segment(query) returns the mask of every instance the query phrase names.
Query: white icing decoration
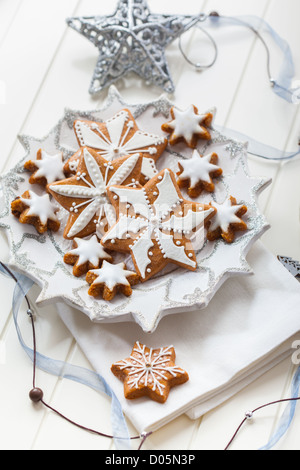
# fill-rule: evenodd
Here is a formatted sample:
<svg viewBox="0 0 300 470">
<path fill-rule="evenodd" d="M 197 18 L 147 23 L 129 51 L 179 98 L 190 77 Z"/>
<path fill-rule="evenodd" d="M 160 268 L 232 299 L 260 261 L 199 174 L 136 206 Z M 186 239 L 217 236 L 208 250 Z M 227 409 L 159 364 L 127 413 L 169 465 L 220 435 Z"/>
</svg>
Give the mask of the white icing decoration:
<svg viewBox="0 0 300 470">
<path fill-rule="evenodd" d="M 190 179 L 190 187 L 193 188 L 201 181 L 204 181 L 210 183 L 211 181 L 210 173 L 220 169 L 217 165 L 210 163 L 213 153 L 201 157 L 198 151 L 196 149 L 193 154 L 191 159 L 183 160 L 179 162 L 183 169 L 183 172 L 177 177 L 181 180 Z"/>
<path fill-rule="evenodd" d="M 38 195 L 32 191 L 29 191 L 30 199 L 20 198 L 20 199 L 29 209 L 27 215 L 31 216 L 38 217 L 43 225 L 47 224 L 48 219 L 55 221 L 58 221 L 57 217 L 55 213 L 56 209 L 50 198 L 48 194 L 45 194 L 41 196 Z"/>
<path fill-rule="evenodd" d="M 49 155 L 46 151 L 42 150 L 41 153 L 41 159 L 32 160 L 34 164 L 38 169 L 35 174 L 35 177 L 39 178 L 42 177 L 46 178 L 47 183 L 52 183 L 59 180 L 63 180 L 65 177 L 63 170 L 63 154 L 59 153 L 55 155 Z"/>
<path fill-rule="evenodd" d="M 104 260 L 101 268 L 99 269 L 89 271 L 97 276 L 97 277 L 93 283 L 94 286 L 98 284 L 103 283 L 111 290 L 115 287 L 120 284 L 122 285 L 129 286 L 130 284 L 127 277 L 137 274 L 133 272 L 125 269 L 126 267 L 125 263 L 112 264 Z"/>
<path fill-rule="evenodd" d="M 99 126 L 95 122 L 91 127 L 88 123 L 78 120 L 75 125 L 75 131 L 81 146 L 86 146 L 97 150 L 103 157 L 109 161 L 113 160 L 118 157 L 137 153 L 149 154 L 149 157 L 157 154 L 157 146 L 163 143 L 165 139 L 162 137 L 137 130 L 129 140 L 127 140 L 128 135 L 134 126 L 134 122 L 129 120 L 129 114 L 124 110 L 112 117 L 104 123 L 109 134 L 109 138 L 104 135 Z M 142 173 L 150 178 L 153 176 L 153 166 L 146 163 L 142 169 Z M 143 159 L 147 160 L 148 158 Z"/>
<path fill-rule="evenodd" d="M 109 166 L 107 166 L 107 171 L 105 177 L 103 177 L 96 160 L 87 149 L 84 149 L 83 154 L 86 167 L 93 184 L 86 179 L 86 174 L 77 172 L 77 179 L 84 182 L 86 186 L 76 185 L 53 185 L 49 188 L 54 192 L 60 195 L 72 198 L 81 198 L 87 200 L 79 204 L 73 203 L 73 207 L 69 210 L 77 214 L 80 208 L 87 206 L 81 213 L 70 229 L 68 235 L 72 238 L 84 229 L 97 213 L 99 223 L 105 213 L 109 215 L 109 220 L 114 221 L 111 214 L 108 210 L 107 205 L 110 204 L 107 195 L 107 188 L 112 184 L 121 184 L 126 180 L 134 169 L 140 155 L 133 155 L 127 159 L 108 180 L 108 176 Z"/>
<path fill-rule="evenodd" d="M 210 231 L 214 231 L 220 228 L 225 233 L 228 231 L 230 224 L 240 223 L 240 220 L 235 214 L 244 206 L 240 205 L 232 205 L 230 198 L 222 204 L 213 203 L 213 207 L 217 208 L 217 213 L 213 219 L 211 225 L 209 229 Z"/>
<path fill-rule="evenodd" d="M 130 387 L 137 389 L 140 385 L 144 385 L 147 387 L 151 387 L 153 391 L 158 391 L 160 395 L 163 395 L 165 387 L 164 381 L 169 380 L 165 373 L 169 373 L 174 377 L 178 377 L 176 376 L 181 375 L 185 372 L 176 366 L 169 365 L 172 346 L 161 348 L 159 352 L 154 354 L 152 347 L 147 354 L 146 351 L 146 347 L 137 342 L 134 351 L 140 354 L 141 358 L 134 356 L 130 356 L 129 360 L 125 359 L 116 363 L 120 370 L 128 369 L 128 376 L 131 379 L 126 382 Z"/>
<path fill-rule="evenodd" d="M 206 133 L 206 129 L 204 129 L 201 125 L 206 118 L 207 118 L 207 114 L 200 115 L 195 113 L 194 107 L 192 105 L 183 111 L 173 108 L 174 116 L 174 120 L 167 124 L 173 129 L 175 137 L 183 137 L 189 144 L 192 141 L 194 134 L 202 134 Z"/>
<path fill-rule="evenodd" d="M 74 240 L 78 246 L 67 253 L 69 254 L 79 256 L 77 263 L 79 266 L 89 262 L 93 265 L 97 266 L 100 260 L 110 260 L 111 256 L 105 251 L 103 247 L 99 242 L 95 235 L 88 240 L 76 238 Z"/>
<path fill-rule="evenodd" d="M 161 252 L 161 256 L 166 259 L 195 267 L 195 263 L 185 254 L 185 246 L 177 247 L 173 236 L 162 232 L 162 230 L 173 230 L 175 234 L 179 233 L 184 234 L 188 238 L 193 229 L 203 227 L 205 219 L 213 210 L 194 212 L 189 210 L 186 216 L 179 217 L 174 215 L 168 220 L 166 220 L 170 213 L 175 210 L 179 204 L 185 204 L 179 196 L 170 174 L 169 170 L 165 170 L 161 182 L 157 184 L 158 192 L 158 196 L 152 205 L 150 202 L 145 187 L 141 189 L 121 188 L 110 188 L 111 192 L 115 192 L 120 197 L 120 201 L 132 205 L 136 218 L 130 215 L 121 213 L 116 225 L 107 232 L 101 240 L 104 244 L 108 241 L 114 239 L 122 240 L 126 234 L 133 232 L 136 236 L 130 248 L 138 270 L 142 278 L 145 278 L 145 274 L 151 262 L 148 252 L 153 245 L 151 240 L 155 239 Z"/>
</svg>

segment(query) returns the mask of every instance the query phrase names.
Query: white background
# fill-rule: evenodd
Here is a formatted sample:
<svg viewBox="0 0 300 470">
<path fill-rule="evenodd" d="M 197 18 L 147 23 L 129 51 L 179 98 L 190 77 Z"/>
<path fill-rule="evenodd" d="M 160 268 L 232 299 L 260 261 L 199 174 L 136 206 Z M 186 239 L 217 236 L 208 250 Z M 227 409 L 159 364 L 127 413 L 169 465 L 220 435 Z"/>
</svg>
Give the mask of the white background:
<svg viewBox="0 0 300 470">
<path fill-rule="evenodd" d="M 0 172 L 7 170 L 24 155 L 17 138 L 18 133 L 43 137 L 61 117 L 66 106 L 75 109 L 94 109 L 106 98 L 106 91 L 94 98 L 87 93 L 97 57 L 97 50 L 89 42 L 66 26 L 65 17 L 112 13 L 115 3 L 96 0 L 0 0 Z M 291 151 L 297 148 L 300 125 L 300 107 L 289 104 L 277 97 L 271 90 L 266 73 L 266 54 L 260 42 L 248 30 L 237 28 L 216 31 L 215 35 L 219 48 L 219 59 L 212 69 L 200 74 L 184 61 L 175 43 L 168 48 L 167 55 L 177 91 L 171 99 L 184 108 L 191 102 L 203 110 L 216 106 L 218 110 L 216 123 L 240 131 L 274 147 Z M 18 343 L 11 313 L 11 301 L 14 283 L 1 277 L 0 282 L 1 307 L 0 326 L 0 449 L 113 449 L 111 440 L 87 433 L 72 426 L 40 406 L 34 407 L 27 397 L 31 386 L 31 364 Z M 291 379 L 295 368 L 289 358 L 239 394 L 197 421 L 191 421 L 184 415 L 151 436 L 145 444 L 145 449 L 214 449 L 223 449 L 247 410 L 268 402 L 289 396 Z M 300 172 L 299 159 L 286 163 L 274 163 L 250 157 L 250 169 L 253 175 L 273 177 L 273 184 L 260 198 L 261 206 L 272 227 L 263 237 L 263 243 L 275 255 L 285 255 L 300 260 L 299 228 Z M 253 14 L 263 17 L 288 41 L 292 49 L 296 68 L 296 79 L 300 77 L 299 21 L 300 15 L 300 0 L 172 0 L 149 0 L 151 12 L 193 14 L 215 10 L 225 15 Z M 110 432 L 110 404 L 107 398 L 72 382 L 58 379 L 38 371 L 38 386 L 44 389 L 46 401 L 74 420 L 104 432 Z M 46 355 L 87 367 L 88 363 L 52 307 L 42 307 L 37 327 L 40 350 Z M 252 423 L 242 429 L 231 449 L 256 449 L 265 444 L 274 429 L 284 406 L 274 406 L 261 411 Z M 161 91 L 145 85 L 135 78 L 129 77 L 116 85 L 125 99 L 130 102 L 148 101 L 159 96 Z M 210 60 L 211 48 L 195 29 L 184 36 L 183 44 L 193 60 L 205 63 Z M 276 448 L 282 450 L 299 449 L 299 409 L 292 426 Z M 272 47 L 272 67 L 276 73 L 281 62 L 278 48 Z M 0 243 L 0 260 L 7 260 L 7 244 L 1 234 Z M 30 326 L 26 317 L 22 323 L 25 339 L 30 341 Z"/>
</svg>

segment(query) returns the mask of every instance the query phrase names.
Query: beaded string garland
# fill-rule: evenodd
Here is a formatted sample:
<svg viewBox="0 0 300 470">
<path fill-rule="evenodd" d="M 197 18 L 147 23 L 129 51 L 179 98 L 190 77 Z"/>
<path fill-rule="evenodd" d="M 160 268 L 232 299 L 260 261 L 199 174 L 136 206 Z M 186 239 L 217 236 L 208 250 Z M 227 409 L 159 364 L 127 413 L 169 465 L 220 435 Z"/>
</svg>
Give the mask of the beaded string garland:
<svg viewBox="0 0 300 470">
<path fill-rule="evenodd" d="M 63 419 L 75 426 L 85 431 L 114 440 L 118 449 L 127 449 L 131 448 L 125 444 L 131 441 L 140 439 L 140 443 L 137 450 L 141 450 L 146 440 L 152 433 L 151 431 L 142 433 L 139 435 L 131 437 L 127 436 L 118 436 L 110 435 L 82 425 L 72 420 L 50 405 L 44 399 L 44 391 L 36 385 L 36 372 L 38 365 L 37 357 L 40 356 L 37 350 L 37 344 L 34 313 L 27 294 L 33 282 L 24 276 L 20 278 L 3 263 L 0 260 L 0 272 L 10 277 L 15 281 L 19 291 L 15 291 L 14 297 L 18 297 L 18 301 L 14 300 L 13 310 L 14 314 L 14 319 L 20 342 L 24 349 L 28 353 L 32 360 L 33 364 L 32 388 L 29 393 L 30 400 L 34 403 L 40 403 Z M 246 411 L 243 419 L 224 449 L 228 451 L 245 423 L 253 420 L 254 414 L 260 410 L 275 404 L 285 403 L 289 404 L 282 416 L 278 428 L 272 436 L 269 442 L 259 450 L 270 450 L 283 436 L 287 431 L 294 417 L 295 413 L 296 404 L 300 399 L 299 393 L 300 385 L 300 366 L 294 376 L 292 386 L 292 397 L 273 401 L 260 406 L 253 410 Z M 17 312 L 14 310 L 18 310 L 23 299 L 25 299 L 27 306 L 27 314 L 30 320 L 32 331 L 33 350 L 30 350 L 23 344 L 17 321 Z M 65 373 L 64 377 L 78 382 L 85 383 L 77 372 L 76 366 L 71 366 L 71 371 L 69 375 Z M 105 391 L 109 396 L 113 393 L 108 390 L 108 385 Z M 93 385 L 86 382 L 86 384 L 94 388 Z M 50 358 L 44 357 L 42 358 L 47 361 Z M 62 368 L 58 365 L 58 371 Z M 56 375 L 61 375 L 57 371 Z M 51 361 L 55 363 L 60 361 Z M 65 367 L 68 364 L 64 363 Z M 52 373 L 55 369 L 54 366 Z"/>
</svg>

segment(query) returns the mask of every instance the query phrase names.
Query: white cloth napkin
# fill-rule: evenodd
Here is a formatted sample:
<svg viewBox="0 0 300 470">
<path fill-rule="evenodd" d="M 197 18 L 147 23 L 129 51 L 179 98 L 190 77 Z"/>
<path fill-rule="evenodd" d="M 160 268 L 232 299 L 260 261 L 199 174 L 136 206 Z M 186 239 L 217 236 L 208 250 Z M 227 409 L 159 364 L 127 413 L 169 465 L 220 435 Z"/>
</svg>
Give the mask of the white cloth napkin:
<svg viewBox="0 0 300 470">
<path fill-rule="evenodd" d="M 162 319 L 156 331 L 151 334 L 144 333 L 136 323 L 94 324 L 82 313 L 62 303 L 57 305 L 60 316 L 75 338 L 96 371 L 102 375 L 115 392 L 122 405 L 125 414 L 139 432 L 156 430 L 185 412 L 191 419 L 196 419 L 231 397 L 273 366 L 291 354 L 293 338 L 300 332 L 300 285 L 276 259 L 258 241 L 248 255 L 248 261 L 254 271 L 254 275 L 231 278 L 221 287 L 206 309 L 195 312 L 171 315 Z M 113 363 L 129 356 L 136 340 L 146 345 L 155 348 L 173 345 L 176 351 L 176 364 L 188 372 L 190 379 L 186 384 L 173 388 L 166 403 L 162 405 L 145 398 L 131 401 L 125 399 L 123 395 L 123 384 L 111 373 L 110 368 Z"/>
</svg>

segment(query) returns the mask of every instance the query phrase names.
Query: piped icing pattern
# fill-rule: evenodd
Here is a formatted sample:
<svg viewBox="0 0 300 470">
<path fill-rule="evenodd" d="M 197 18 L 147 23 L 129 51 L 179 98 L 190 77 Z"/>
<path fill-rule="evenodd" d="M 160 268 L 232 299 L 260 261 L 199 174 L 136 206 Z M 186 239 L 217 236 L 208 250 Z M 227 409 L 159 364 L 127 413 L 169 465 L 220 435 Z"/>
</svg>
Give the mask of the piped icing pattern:
<svg viewBox="0 0 300 470">
<path fill-rule="evenodd" d="M 173 346 L 164 347 L 157 349 L 149 348 L 139 342 L 136 342 L 129 358 L 117 362 L 112 365 L 111 369 L 114 375 L 121 379 L 124 383 L 124 394 L 127 399 L 134 399 L 146 396 L 158 402 L 163 403 L 168 399 L 170 389 L 176 385 L 182 384 L 190 380 L 187 372 L 175 365 L 175 351 Z"/>
<path fill-rule="evenodd" d="M 187 187 L 189 196 L 192 197 L 197 197 L 205 190 L 212 193 L 215 189 L 215 185 L 212 180 L 212 178 L 216 178 L 222 175 L 223 172 L 221 168 L 217 166 L 218 156 L 216 153 L 212 153 L 201 156 L 198 151 L 194 150 L 191 158 L 179 161 L 178 165 L 179 167 L 178 177 L 177 181 L 180 187 Z"/>
<path fill-rule="evenodd" d="M 116 224 L 103 236 L 101 243 L 107 248 L 114 251 L 130 252 L 137 271 L 143 281 L 147 280 L 158 272 L 169 263 L 175 263 L 188 269 L 196 270 L 197 266 L 195 253 L 190 240 L 194 230 L 202 228 L 215 211 L 211 206 L 187 201 L 183 199 L 175 180 L 175 176 L 171 170 L 166 169 L 140 189 L 126 188 L 119 186 L 109 188 L 108 194 L 112 202 L 118 208 L 119 216 Z"/>
<path fill-rule="evenodd" d="M 94 149 L 104 158 L 109 161 L 128 155 L 140 153 L 144 160 L 142 166 L 142 174 L 145 180 L 148 180 L 157 173 L 155 163 L 167 146 L 167 141 L 164 137 L 141 131 L 129 110 L 124 109 L 108 120 L 103 123 L 79 120 L 75 121 L 74 128 L 78 142 L 81 147 L 85 146 Z"/>
<path fill-rule="evenodd" d="M 122 157 L 111 162 L 108 162 L 91 149 L 83 148 L 83 157 L 80 162 L 76 175 L 72 177 L 49 186 L 49 191 L 58 202 L 71 214 L 64 233 L 65 238 L 72 239 L 75 237 L 81 238 L 102 230 L 107 223 L 109 226 L 115 223 L 115 212 L 107 197 L 107 189 L 110 185 L 119 184 L 129 184 L 134 187 L 137 185 L 140 174 L 141 166 L 141 158 L 139 154 L 134 154 L 127 157 Z"/>
<path fill-rule="evenodd" d="M 239 231 L 243 231 L 247 230 L 247 225 L 241 218 L 247 211 L 247 207 L 242 204 L 238 205 L 236 199 L 233 197 L 231 197 L 222 204 L 218 204 L 214 202 L 213 205 L 217 211 L 215 217 L 210 221 L 207 234 L 207 238 L 211 241 L 215 240 L 220 237 L 229 243 L 233 243 L 235 236 L 235 232 Z"/>
<path fill-rule="evenodd" d="M 175 107 L 171 108 L 172 121 L 162 124 L 162 130 L 170 134 L 169 143 L 173 145 L 183 141 L 191 148 L 196 148 L 199 139 L 207 140 L 211 140 L 211 134 L 208 129 L 212 123 L 213 117 L 212 113 L 199 114 L 196 106 L 192 105 L 185 110 L 180 110 Z"/>
</svg>

